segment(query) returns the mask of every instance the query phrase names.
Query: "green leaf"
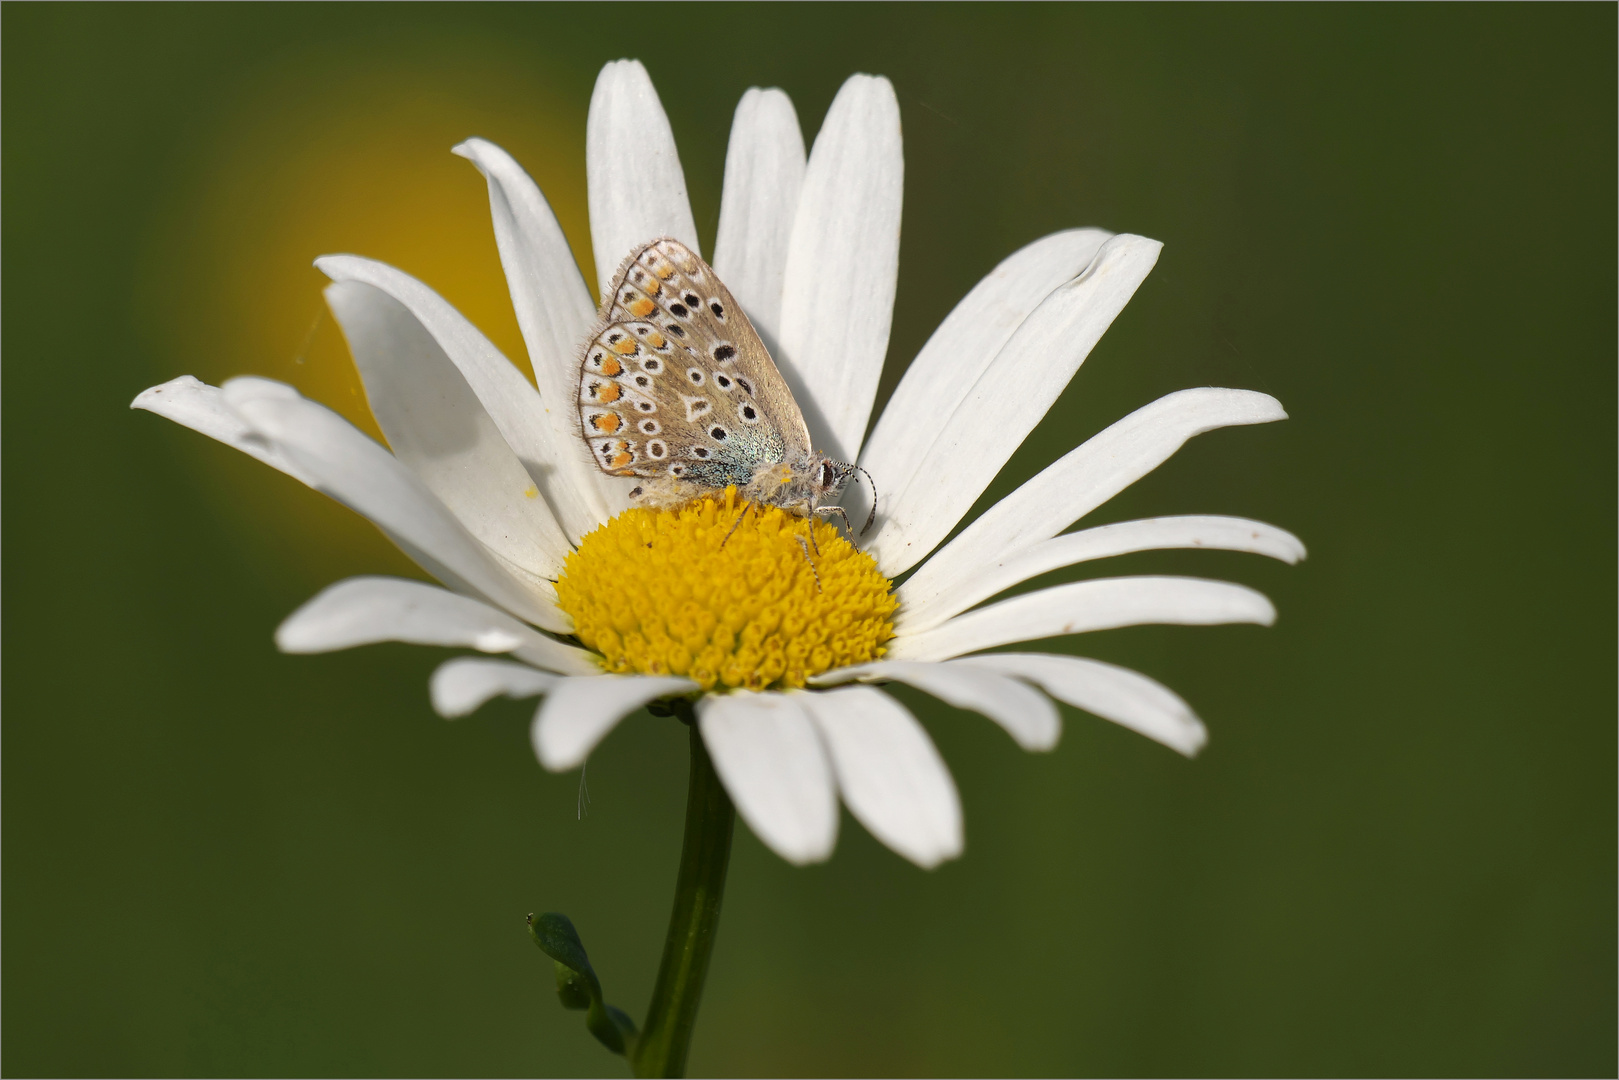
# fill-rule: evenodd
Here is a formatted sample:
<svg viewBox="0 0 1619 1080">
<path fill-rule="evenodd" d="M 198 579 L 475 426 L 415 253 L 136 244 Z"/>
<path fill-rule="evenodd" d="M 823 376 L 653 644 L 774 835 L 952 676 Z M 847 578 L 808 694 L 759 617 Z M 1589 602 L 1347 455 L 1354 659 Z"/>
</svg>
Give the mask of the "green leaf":
<svg viewBox="0 0 1619 1080">
<path fill-rule="evenodd" d="M 600 983 L 571 920 L 559 913 L 544 913 L 537 917 L 531 914 L 527 920 L 530 936 L 541 950 L 555 962 L 557 993 L 563 1007 L 572 1010 L 587 1010 L 586 1028 L 605 1046 L 614 1053 L 627 1056 L 633 1047 L 637 1032 L 634 1023 L 624 1012 L 604 1002 Z"/>
<path fill-rule="evenodd" d="M 575 970 L 560 962 L 555 962 L 558 995 L 564 1008 L 572 1010 L 583 1010 L 588 1009 L 592 1000 L 587 981 Z"/>
</svg>

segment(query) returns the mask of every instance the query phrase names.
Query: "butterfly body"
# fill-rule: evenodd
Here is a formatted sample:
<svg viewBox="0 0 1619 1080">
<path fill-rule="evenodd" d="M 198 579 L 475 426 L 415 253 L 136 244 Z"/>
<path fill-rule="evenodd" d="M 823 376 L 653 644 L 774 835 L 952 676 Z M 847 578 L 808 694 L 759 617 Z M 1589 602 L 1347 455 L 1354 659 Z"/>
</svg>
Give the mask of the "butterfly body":
<svg viewBox="0 0 1619 1080">
<path fill-rule="evenodd" d="M 711 268 L 681 242 L 664 237 L 639 247 L 620 267 L 581 359 L 578 402 L 581 431 L 597 466 L 609 474 L 645 479 L 634 493 L 646 502 L 673 504 L 735 485 L 744 498 L 804 515 L 830 512 L 857 468 L 813 450 L 801 411 L 750 320 Z"/>
</svg>

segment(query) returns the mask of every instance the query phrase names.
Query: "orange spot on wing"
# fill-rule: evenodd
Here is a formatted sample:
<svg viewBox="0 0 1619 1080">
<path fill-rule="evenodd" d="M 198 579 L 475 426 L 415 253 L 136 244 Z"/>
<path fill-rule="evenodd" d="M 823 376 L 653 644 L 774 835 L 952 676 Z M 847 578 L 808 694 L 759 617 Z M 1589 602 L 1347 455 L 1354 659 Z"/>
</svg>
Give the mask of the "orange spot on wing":
<svg viewBox="0 0 1619 1080">
<path fill-rule="evenodd" d="M 656 275 L 659 279 L 667 280 L 674 275 L 674 267 L 667 263 L 661 263 L 653 268 Z"/>
<path fill-rule="evenodd" d="M 628 306 L 628 310 L 635 316 L 639 318 L 644 318 L 656 309 L 656 305 L 649 299 L 643 297 L 634 301 Z"/>
<path fill-rule="evenodd" d="M 613 344 L 612 349 L 616 352 L 622 355 L 628 355 L 634 353 L 638 348 L 637 343 L 632 339 L 626 338 Z"/>
<path fill-rule="evenodd" d="M 607 383 L 597 388 L 596 395 L 598 400 L 603 403 L 611 403 L 617 401 L 622 395 L 622 388 L 615 383 Z"/>
<path fill-rule="evenodd" d="M 654 278 L 645 283 L 645 289 L 648 294 L 652 296 L 658 296 L 661 292 L 661 283 L 655 278 Z"/>
<path fill-rule="evenodd" d="M 666 338 L 660 333 L 654 331 L 646 335 L 647 342 L 653 347 L 659 349 L 663 348 L 666 343 Z"/>
<path fill-rule="evenodd" d="M 601 370 L 604 374 L 610 377 L 615 377 L 622 373 L 623 369 L 622 365 L 614 358 L 608 357 L 602 361 Z"/>
<path fill-rule="evenodd" d="M 609 412 L 592 415 L 589 419 L 590 426 L 595 430 L 609 434 L 616 432 L 622 424 L 622 420 L 617 414 Z"/>
<path fill-rule="evenodd" d="M 626 452 L 621 452 L 615 456 L 610 463 L 613 469 L 623 469 L 630 465 L 633 460 L 633 455 Z"/>
</svg>

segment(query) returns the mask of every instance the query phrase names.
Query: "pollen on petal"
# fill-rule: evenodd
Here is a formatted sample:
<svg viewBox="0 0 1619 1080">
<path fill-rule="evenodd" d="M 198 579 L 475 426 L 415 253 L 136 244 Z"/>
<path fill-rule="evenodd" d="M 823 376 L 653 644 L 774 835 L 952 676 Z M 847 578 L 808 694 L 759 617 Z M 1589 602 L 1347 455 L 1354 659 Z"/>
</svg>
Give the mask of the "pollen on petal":
<svg viewBox="0 0 1619 1080">
<path fill-rule="evenodd" d="M 584 537 L 555 584 L 560 606 L 572 616 L 579 641 L 600 654 L 609 672 L 685 675 L 706 689 L 801 687 L 809 677 L 831 669 L 878 659 L 892 633 L 892 616 L 898 601 L 871 556 L 852 547 L 831 523 L 796 516 L 774 507 L 748 507 L 730 487 L 722 498 L 708 497 L 675 509 L 630 508 Z"/>
</svg>

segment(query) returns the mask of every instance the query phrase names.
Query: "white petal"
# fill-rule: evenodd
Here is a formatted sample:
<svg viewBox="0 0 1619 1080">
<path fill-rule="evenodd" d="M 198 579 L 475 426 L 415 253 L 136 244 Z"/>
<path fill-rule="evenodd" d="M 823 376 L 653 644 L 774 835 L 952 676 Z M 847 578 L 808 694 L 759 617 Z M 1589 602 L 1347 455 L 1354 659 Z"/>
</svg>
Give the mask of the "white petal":
<svg viewBox="0 0 1619 1080">
<path fill-rule="evenodd" d="M 1252 589 L 1230 583 L 1183 577 L 1143 577 L 1110 578 L 1077 582 L 1025 594 L 958 616 L 931 630 L 895 638 L 889 646 L 889 658 L 911 660 L 941 660 L 1007 643 L 1142 624 L 1208 625 L 1244 622 L 1271 625 L 1276 611 L 1267 598 Z"/>
<path fill-rule="evenodd" d="M 952 414 L 935 418 L 935 435 L 922 466 L 902 490 L 884 492 L 884 518 L 869 548 L 890 578 L 917 563 L 951 531 L 1058 397 L 1087 356 L 1155 263 L 1162 244 L 1125 233 L 1105 242 L 1084 272 L 1049 295 L 1012 335 Z"/>
<path fill-rule="evenodd" d="M 188 374 L 144 390 L 131 403 L 131 408 L 150 411 L 240 450 L 312 487 L 316 483 L 267 441 L 253 434 L 247 423 L 225 404 L 221 391 Z"/>
<path fill-rule="evenodd" d="M 586 149 L 590 224 L 600 297 L 605 295 L 618 268 L 638 244 L 667 235 L 700 253 L 683 173 L 669 123 L 650 78 L 639 60 L 621 60 L 608 63 L 598 76 L 588 113 Z"/>
<path fill-rule="evenodd" d="M 513 617 L 482 602 L 426 583 L 390 577 L 356 577 L 331 585 L 292 613 L 276 630 L 275 641 L 283 652 L 304 654 L 328 652 L 368 644 L 393 641 L 436 646 L 472 648 L 491 653 L 508 653 L 547 670 L 573 675 L 597 674 L 600 669 L 589 652 L 549 639 Z"/>
<path fill-rule="evenodd" d="M 896 700 L 872 687 L 852 687 L 828 692 L 801 694 L 829 750 L 843 800 L 857 820 L 885 845 L 926 869 L 961 854 L 963 846 L 962 814 L 959 797 L 948 769 L 923 727 Z"/>
<path fill-rule="evenodd" d="M 954 662 L 883 661 L 836 670 L 810 680 L 813 685 L 827 686 L 850 681 L 891 680 L 907 684 L 959 708 L 978 712 L 1000 725 L 1027 751 L 1053 750 L 1062 731 L 1059 713 L 1047 698 L 1016 680 Z"/>
<path fill-rule="evenodd" d="M 782 294 L 788 248 L 806 168 L 805 146 L 791 99 L 782 90 L 750 88 L 743 96 L 735 112 L 726 159 L 723 191 L 713 262 L 717 274 L 742 305 L 751 322 L 774 351 L 779 340 Z"/>
<path fill-rule="evenodd" d="M 1088 227 L 1055 233 L 1023 247 L 1002 261 L 955 306 L 910 364 L 879 419 L 861 455 L 861 464 L 871 473 L 880 493 L 898 495 L 924 466 L 942 419 L 953 413 L 1024 320 L 1057 288 L 1083 272 L 1112 233 Z M 886 513 L 890 504 L 879 500 L 879 510 Z"/>
<path fill-rule="evenodd" d="M 1173 392 L 1128 415 L 1055 462 L 982 515 L 928 561 L 906 582 L 913 602 L 921 604 L 934 595 L 980 574 L 985 564 L 1052 537 L 1163 463 L 1193 436 L 1222 427 L 1266 423 L 1287 418 L 1278 401 L 1268 395 L 1246 390 L 1199 388 Z"/>
<path fill-rule="evenodd" d="M 448 720 L 468 715 L 496 696 L 520 699 L 542 695 L 558 681 L 559 676 L 519 663 L 463 657 L 449 660 L 437 668 L 430 680 L 430 697 L 435 711 Z"/>
<path fill-rule="evenodd" d="M 545 462 L 553 464 L 559 473 L 555 485 L 571 485 L 570 502 L 580 504 L 563 517 L 574 538 L 597 523 L 585 519 L 593 514 L 599 522 L 626 506 L 630 482 L 603 474 L 580 448 L 574 404 L 578 395 L 579 349 L 596 317 L 595 304 L 555 216 L 537 185 L 508 153 L 486 140 L 473 138 L 455 147 L 453 152 L 473 162 L 488 180 L 492 216 L 498 249 L 538 387 L 545 431 L 530 435 Z"/>
<path fill-rule="evenodd" d="M 998 653 L 964 658 L 954 663 L 972 665 L 1029 680 L 1055 698 L 1136 731 L 1191 758 L 1207 743 L 1207 730 L 1184 700 L 1166 687 L 1137 672 L 1095 660 L 1045 654 Z"/>
<path fill-rule="evenodd" d="M 335 281 L 357 281 L 376 287 L 401 303 L 420 321 L 459 370 L 556 515 L 566 535 L 573 541 L 606 519 L 607 505 L 599 498 L 598 488 L 582 482 L 584 468 L 594 469 L 579 437 L 571 433 L 564 439 L 537 391 L 482 333 L 433 290 L 411 276 L 385 264 L 356 256 L 334 255 L 317 259 L 315 265 Z M 563 405 L 572 417 L 571 393 Z"/>
<path fill-rule="evenodd" d="M 700 730 L 714 766 L 740 814 L 761 841 L 791 863 L 799 865 L 825 860 L 834 848 L 838 823 L 836 789 L 824 748 L 801 702 L 802 695 L 737 692 L 703 697 L 697 704 Z"/>
<path fill-rule="evenodd" d="M 354 280 L 330 284 L 325 292 L 329 304 L 346 337 L 366 390 L 368 403 L 393 452 L 487 547 L 537 577 L 555 578 L 570 548 L 539 491 L 463 378 L 435 340 L 404 306 L 377 288 Z"/>
<path fill-rule="evenodd" d="M 571 632 L 571 621 L 556 606 L 549 582 L 528 576 L 490 551 L 399 461 L 337 414 L 298 395 L 291 387 L 265 379 L 238 376 L 223 386 L 225 403 L 312 479 L 317 487 L 374 522 L 432 574 L 459 591 L 477 593 L 536 625 L 561 633 Z"/>
<path fill-rule="evenodd" d="M 896 593 L 900 601 L 895 627 L 903 633 L 919 633 L 1021 582 L 1056 569 L 1086 561 L 1150 550 L 1195 548 L 1246 552 L 1265 555 L 1292 564 L 1305 557 L 1305 545 L 1289 532 L 1258 521 L 1227 516 L 1176 516 L 1121 522 L 1059 536 L 1011 551 L 963 576 L 942 592 L 919 596 L 903 584 Z"/>
<path fill-rule="evenodd" d="M 778 363 L 804 413 L 816 448 L 843 461 L 857 461 L 887 350 L 897 278 L 903 181 L 903 160 L 899 105 L 887 78 L 855 74 L 843 84 L 829 110 L 811 151 L 789 246 L 784 281 Z"/>
<path fill-rule="evenodd" d="M 698 688 L 689 680 L 677 677 L 599 675 L 594 677 L 568 678 L 555 684 L 537 713 L 531 728 L 531 739 L 540 763 L 550 771 L 562 771 L 580 764 L 608 732 L 625 716 L 657 698 L 685 693 Z"/>
</svg>

